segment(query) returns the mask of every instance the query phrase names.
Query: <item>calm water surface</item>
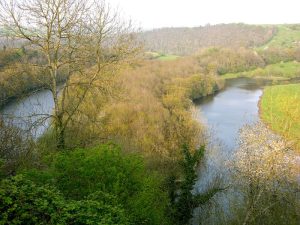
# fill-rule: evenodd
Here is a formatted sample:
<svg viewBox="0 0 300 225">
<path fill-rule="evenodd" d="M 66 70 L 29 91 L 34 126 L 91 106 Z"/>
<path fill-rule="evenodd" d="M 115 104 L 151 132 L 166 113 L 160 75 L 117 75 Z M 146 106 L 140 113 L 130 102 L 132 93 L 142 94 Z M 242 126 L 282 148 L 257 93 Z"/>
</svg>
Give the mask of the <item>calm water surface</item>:
<svg viewBox="0 0 300 225">
<path fill-rule="evenodd" d="M 211 187 L 214 183 L 220 183 L 222 187 L 230 182 L 230 172 L 227 168 L 226 164 L 232 157 L 238 146 L 239 131 L 244 125 L 254 123 L 259 121 L 259 110 L 258 105 L 260 97 L 263 92 L 263 87 L 267 84 L 266 81 L 259 81 L 250 79 L 241 78 L 226 81 L 226 88 L 215 95 L 206 97 L 195 102 L 198 111 L 197 118 L 201 123 L 205 123 L 208 129 L 210 142 L 203 164 L 199 170 L 199 178 L 196 184 L 195 192 L 203 192 Z M 201 221 L 205 221 L 210 224 L 218 224 L 218 221 L 210 221 L 209 213 L 212 218 L 216 218 L 216 213 L 220 215 L 220 211 L 226 215 L 229 211 L 230 198 L 236 194 L 228 192 L 224 194 L 220 194 L 215 197 L 215 204 L 218 208 L 210 208 L 210 212 L 204 212 L 200 209 L 195 212 L 194 224 L 198 224 L 197 219 L 199 215 L 208 214 L 205 219 L 201 218 Z"/>
<path fill-rule="evenodd" d="M 225 90 L 222 91 L 213 96 L 210 96 L 197 101 L 195 103 L 198 109 L 199 115 L 198 119 L 206 124 L 214 134 L 215 138 L 222 142 L 223 146 L 223 150 L 225 150 L 230 154 L 237 146 L 238 130 L 247 123 L 252 123 L 259 120 L 258 109 L 258 104 L 261 94 L 262 96 L 263 85 L 254 80 L 242 78 L 243 79 L 236 79 L 227 81 Z"/>
<path fill-rule="evenodd" d="M 40 137 L 46 130 L 49 126 L 50 120 L 49 115 L 53 111 L 54 104 L 51 92 L 48 90 L 43 90 L 30 94 L 30 95 L 16 101 L 14 101 L 6 105 L 0 112 L 6 122 L 12 123 L 16 126 L 25 130 L 29 130 L 32 134 L 34 138 Z"/>
</svg>

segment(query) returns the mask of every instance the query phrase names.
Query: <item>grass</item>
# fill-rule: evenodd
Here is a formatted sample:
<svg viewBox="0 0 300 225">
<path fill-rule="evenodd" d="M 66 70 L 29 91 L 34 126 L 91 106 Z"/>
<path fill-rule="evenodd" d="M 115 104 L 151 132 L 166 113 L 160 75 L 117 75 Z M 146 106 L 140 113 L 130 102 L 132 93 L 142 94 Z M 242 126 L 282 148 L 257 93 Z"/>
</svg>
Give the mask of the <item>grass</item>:
<svg viewBox="0 0 300 225">
<path fill-rule="evenodd" d="M 261 117 L 265 122 L 269 124 L 270 128 L 281 135 L 294 143 L 297 150 L 300 152 L 300 84 L 290 84 L 288 85 L 284 85 L 272 86 L 265 88 L 264 93 L 261 99 L 260 104 L 260 109 Z"/>
<path fill-rule="evenodd" d="M 162 55 L 160 56 L 156 59 L 163 61 L 170 61 L 175 60 L 180 57 L 176 55 Z"/>
<path fill-rule="evenodd" d="M 175 60 L 179 58 L 179 56 L 175 55 L 167 54 L 163 54 L 155 52 L 146 52 L 145 54 L 149 56 L 152 59 L 160 60 L 161 61 L 170 61 Z"/>
<path fill-rule="evenodd" d="M 295 61 L 290 61 L 292 62 L 285 62 L 274 64 L 269 65 L 264 68 L 257 68 L 253 70 L 237 73 L 229 73 L 222 76 L 223 79 L 228 79 L 242 77 L 262 78 L 279 79 L 289 79 L 295 77 L 299 77 L 300 75 L 300 63 Z"/>
<path fill-rule="evenodd" d="M 278 30 L 277 34 L 267 43 L 259 48 L 260 49 L 266 49 L 270 47 L 281 48 L 290 48 L 295 47 L 300 45 L 300 26 L 286 25 L 279 25 L 277 26 Z"/>
</svg>

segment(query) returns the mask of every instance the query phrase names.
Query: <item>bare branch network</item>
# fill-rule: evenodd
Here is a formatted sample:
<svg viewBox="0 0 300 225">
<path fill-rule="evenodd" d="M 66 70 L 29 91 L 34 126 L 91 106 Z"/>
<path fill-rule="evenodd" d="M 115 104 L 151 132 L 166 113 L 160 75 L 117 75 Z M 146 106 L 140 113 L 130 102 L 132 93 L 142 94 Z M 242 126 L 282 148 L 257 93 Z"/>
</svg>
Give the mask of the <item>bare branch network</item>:
<svg viewBox="0 0 300 225">
<path fill-rule="evenodd" d="M 51 117 L 54 125 L 58 148 L 64 148 L 65 144 L 65 132 L 68 125 L 79 109 L 86 97 L 93 91 L 108 92 L 111 81 L 116 74 L 122 64 L 131 60 L 139 50 L 139 46 L 135 40 L 134 35 L 136 32 L 133 28 L 130 22 L 125 22 L 121 20 L 119 14 L 115 12 L 103 1 L 59 0 L 0 0 L 0 20 L 2 30 L 5 35 L 12 39 L 19 40 L 24 40 L 27 46 L 38 51 L 40 55 L 44 58 L 43 63 L 33 66 L 42 68 L 45 85 L 51 91 L 54 103 L 54 107 L 53 114 L 45 117 Z M 58 81 L 61 76 L 66 76 L 67 78 L 63 89 L 59 95 Z"/>
</svg>

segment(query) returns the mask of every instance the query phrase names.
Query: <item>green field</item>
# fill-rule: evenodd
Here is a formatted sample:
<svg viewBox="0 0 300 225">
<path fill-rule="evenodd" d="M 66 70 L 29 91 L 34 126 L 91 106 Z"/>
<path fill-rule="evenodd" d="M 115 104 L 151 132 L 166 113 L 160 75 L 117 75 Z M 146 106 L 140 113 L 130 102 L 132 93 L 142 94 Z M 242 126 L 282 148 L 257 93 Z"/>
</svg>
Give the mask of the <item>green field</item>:
<svg viewBox="0 0 300 225">
<path fill-rule="evenodd" d="M 274 37 L 267 43 L 259 48 L 260 49 L 266 49 L 270 47 L 281 48 L 289 48 L 296 47 L 300 45 L 300 26 L 298 25 L 278 25 L 277 27 L 278 31 Z"/>
<path fill-rule="evenodd" d="M 154 59 L 162 61 L 170 61 L 175 60 L 180 57 L 176 55 L 167 54 L 163 54 L 156 52 L 146 52 L 145 54 L 151 58 L 152 59 Z"/>
<path fill-rule="evenodd" d="M 168 61 L 175 60 L 180 57 L 176 55 L 161 55 L 156 59 L 163 61 Z"/>
<path fill-rule="evenodd" d="M 300 151 L 300 84 L 290 84 L 288 85 L 284 85 L 272 86 L 265 88 L 264 93 L 261 99 L 260 105 L 261 113 L 261 117 L 272 129 L 291 141 L 295 144 L 297 150 Z"/>
<path fill-rule="evenodd" d="M 253 78 L 257 77 L 275 79 L 289 79 L 295 77 L 299 77 L 300 75 L 300 63 L 295 61 L 291 61 L 293 62 L 285 62 L 274 64 L 269 65 L 264 68 L 259 68 L 249 71 L 237 73 L 229 73 L 222 76 L 223 79 L 237 78 L 240 77 L 253 77 Z"/>
</svg>

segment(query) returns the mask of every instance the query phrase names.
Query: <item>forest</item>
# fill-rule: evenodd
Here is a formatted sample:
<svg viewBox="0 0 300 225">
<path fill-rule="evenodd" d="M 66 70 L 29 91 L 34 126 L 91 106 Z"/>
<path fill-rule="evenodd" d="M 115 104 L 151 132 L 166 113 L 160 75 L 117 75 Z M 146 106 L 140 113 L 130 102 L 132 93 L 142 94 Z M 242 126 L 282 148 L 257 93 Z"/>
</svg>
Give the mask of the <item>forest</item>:
<svg viewBox="0 0 300 225">
<path fill-rule="evenodd" d="M 240 24 L 218 24 L 216 25 L 208 25 L 200 27 L 188 28 L 183 27 L 181 28 L 164 28 L 143 32 L 140 36 L 145 42 L 145 46 L 147 50 L 155 52 L 162 52 L 167 54 L 186 55 L 195 54 L 199 49 L 211 47 L 228 47 L 232 48 L 237 47 L 247 47 L 249 48 L 262 45 L 271 40 L 274 35 L 278 32 L 278 28 L 275 26 L 263 27 L 263 26 Z"/>
<path fill-rule="evenodd" d="M 300 220 L 300 125 L 300 24 L 268 25 L 251 25 L 240 23 L 210 25 L 195 27 L 163 28 L 141 31 L 125 20 L 104 1 L 54 0 L 0 1 L 0 224 L 139 224 L 160 225 L 164 224 L 291 225 L 298 225 Z M 244 116 L 254 108 L 254 123 L 248 124 Z M 229 96 L 231 90 L 235 95 L 233 99 L 218 103 L 223 98 Z M 240 111 L 235 105 L 245 105 L 245 111 Z M 217 121 L 222 125 L 220 130 L 212 125 Z M 237 143 L 230 145 L 233 139 L 237 139 Z M 223 112 L 216 107 L 225 107 Z M 240 122 L 235 112 L 242 117 Z"/>
</svg>

